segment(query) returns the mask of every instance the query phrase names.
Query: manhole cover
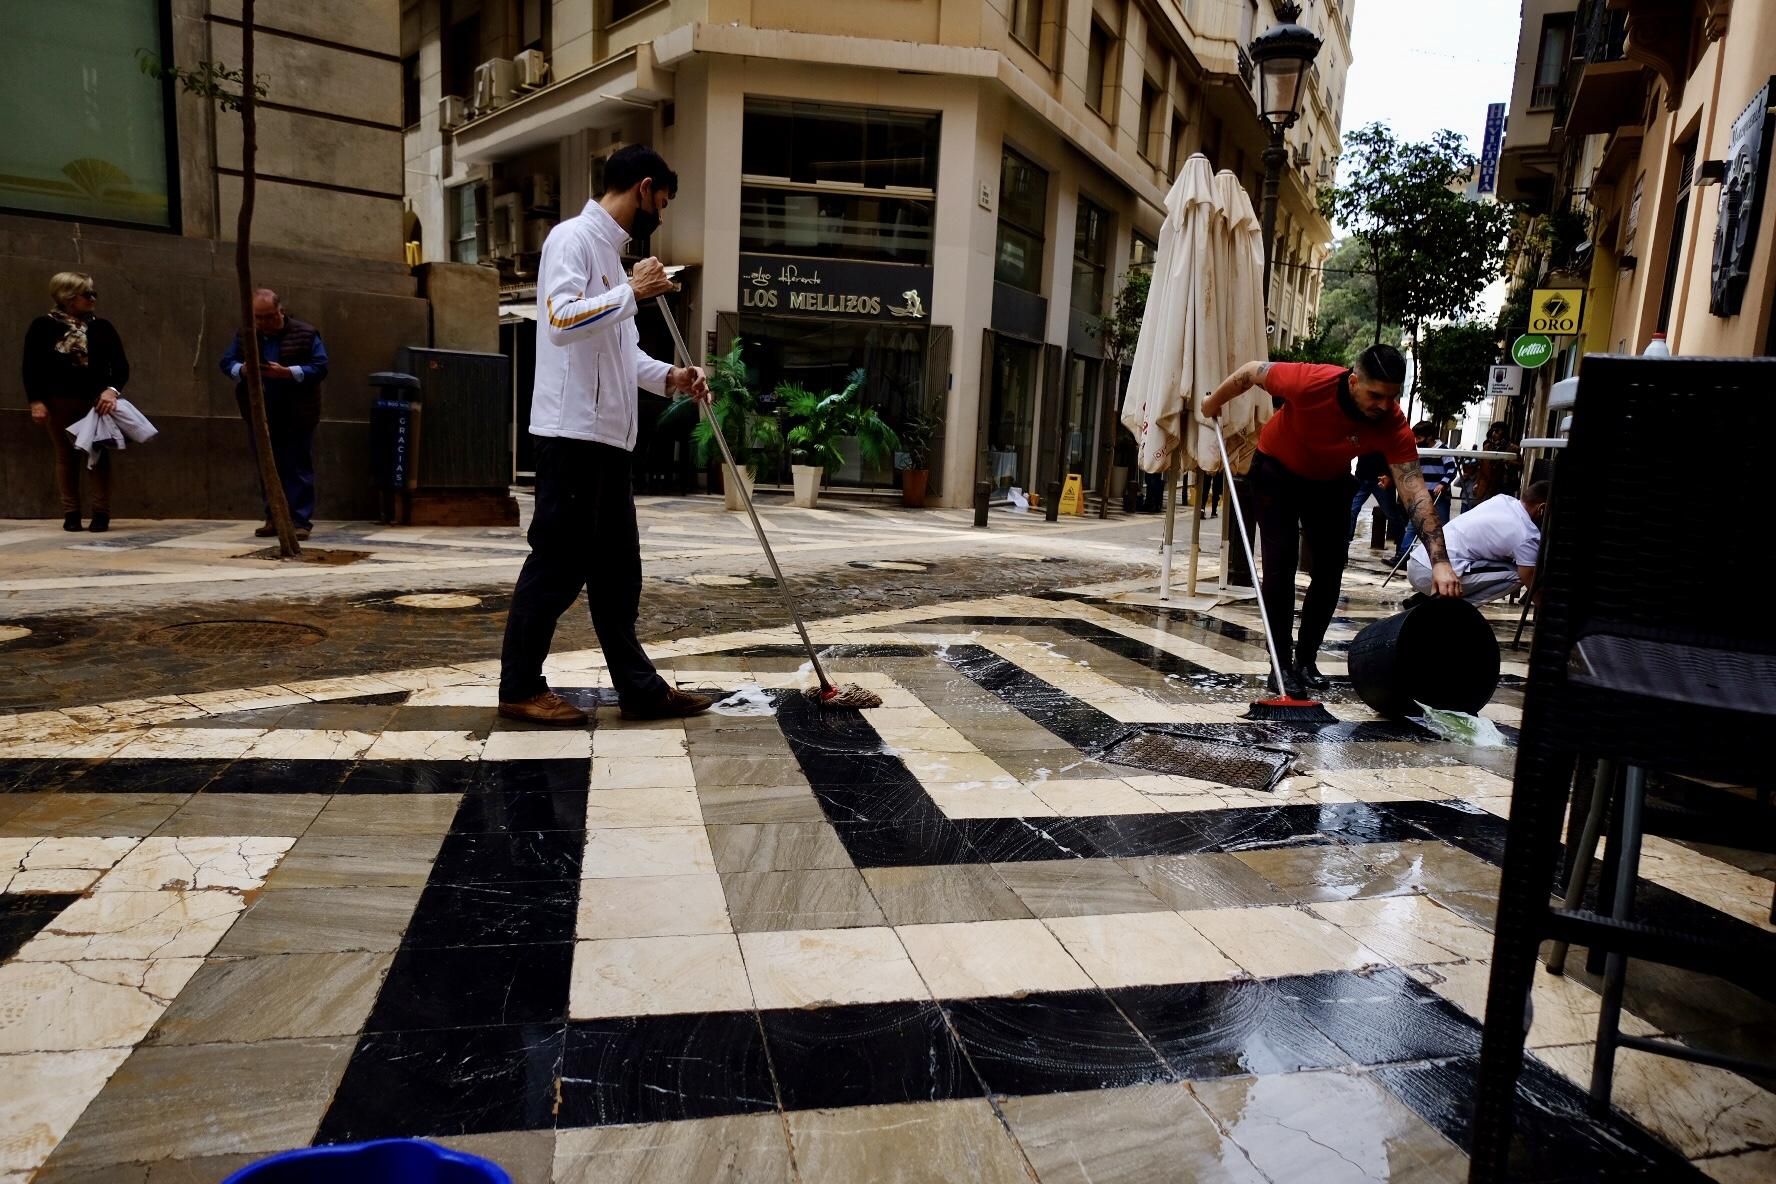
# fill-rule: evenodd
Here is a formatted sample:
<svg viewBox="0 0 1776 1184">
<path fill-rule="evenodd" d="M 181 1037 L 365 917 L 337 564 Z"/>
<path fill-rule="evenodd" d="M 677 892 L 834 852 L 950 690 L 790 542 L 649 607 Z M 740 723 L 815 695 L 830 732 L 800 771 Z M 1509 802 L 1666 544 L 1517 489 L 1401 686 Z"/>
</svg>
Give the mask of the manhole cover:
<svg viewBox="0 0 1776 1184">
<path fill-rule="evenodd" d="M 0 644 L 18 640 L 31 635 L 32 630 L 22 626 L 0 625 Z"/>
<path fill-rule="evenodd" d="M 243 650 L 266 650 L 311 645 L 327 637 L 325 630 L 305 624 L 267 619 L 239 619 L 201 621 L 163 627 L 149 632 L 143 639 L 192 652 L 218 653 Z"/>
<path fill-rule="evenodd" d="M 1292 753 L 1161 732 L 1143 731 L 1123 739 L 1104 752 L 1103 759 L 1111 763 L 1142 768 L 1155 772 L 1215 782 L 1251 790 L 1270 790 L 1287 772 L 1293 762 Z"/>
<path fill-rule="evenodd" d="M 415 593 L 394 597 L 394 603 L 408 607 L 427 609 L 456 609 L 476 607 L 481 603 L 479 597 L 457 593 Z"/>
</svg>

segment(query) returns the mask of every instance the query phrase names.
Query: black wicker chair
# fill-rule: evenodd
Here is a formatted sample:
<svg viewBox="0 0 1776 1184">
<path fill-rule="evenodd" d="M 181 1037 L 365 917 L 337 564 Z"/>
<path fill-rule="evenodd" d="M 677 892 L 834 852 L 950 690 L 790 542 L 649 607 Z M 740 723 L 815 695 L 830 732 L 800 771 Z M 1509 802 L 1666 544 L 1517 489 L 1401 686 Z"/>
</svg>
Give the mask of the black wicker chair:
<svg viewBox="0 0 1776 1184">
<path fill-rule="evenodd" d="M 1747 953 L 1701 933 L 1664 929 L 1632 919 L 1646 769 L 1666 770 L 1737 784 L 1759 784 L 1776 754 L 1776 602 L 1757 572 L 1768 570 L 1765 478 L 1755 465 L 1736 464 L 1720 446 L 1734 440 L 1768 440 L 1776 430 L 1776 359 L 1653 359 L 1594 355 L 1586 359 L 1570 442 L 1558 468 L 1544 565 L 1504 859 L 1476 1104 L 1470 1181 L 1508 1179 L 1514 1108 L 1540 943 L 1548 938 L 1606 952 L 1605 991 L 1592 1098 L 1607 1109 L 1614 1050 L 1625 1046 L 1742 1070 L 1750 1064 L 1670 1043 L 1620 1035 L 1617 1030 L 1627 959 L 1649 960 L 1714 975 L 1743 975 Z M 1607 916 L 1577 907 L 1551 907 L 1563 819 L 1579 755 L 1606 762 L 1598 790 L 1619 798 L 1618 850 Z M 1675 468 L 1696 479 L 1702 502 L 1673 498 L 1658 474 Z"/>
</svg>

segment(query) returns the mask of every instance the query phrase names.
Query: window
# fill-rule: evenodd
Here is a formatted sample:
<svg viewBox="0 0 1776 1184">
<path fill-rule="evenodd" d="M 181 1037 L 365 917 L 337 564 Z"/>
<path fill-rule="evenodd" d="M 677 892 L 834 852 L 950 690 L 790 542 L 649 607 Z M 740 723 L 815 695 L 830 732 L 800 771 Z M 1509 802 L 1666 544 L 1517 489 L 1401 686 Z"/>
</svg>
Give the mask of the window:
<svg viewBox="0 0 1776 1184">
<path fill-rule="evenodd" d="M 403 91 L 403 127 L 412 128 L 421 121 L 421 86 L 419 56 L 417 52 L 402 59 Z"/>
<path fill-rule="evenodd" d="M 1000 182 L 998 230 L 995 269 L 995 280 L 1031 292 L 1041 292 L 1048 175 L 1039 166 L 1007 148 L 1003 153 Z"/>
<path fill-rule="evenodd" d="M 935 191 L 940 125 L 939 115 L 770 99 L 747 99 L 743 125 L 742 170 L 747 176 L 814 185 L 822 184 Z"/>
<path fill-rule="evenodd" d="M 1135 231 L 1131 237 L 1131 248 L 1130 261 L 1132 269 L 1152 268 L 1157 256 L 1157 244 L 1151 239 Z"/>
<path fill-rule="evenodd" d="M 661 0 L 610 0 L 610 19 L 612 23 L 623 20 L 657 4 Z"/>
<path fill-rule="evenodd" d="M 1077 214 L 1071 303 L 1073 308 L 1092 315 L 1101 315 L 1104 307 L 1106 272 L 1110 242 L 1111 217 L 1108 211 L 1081 196 Z"/>
<path fill-rule="evenodd" d="M 478 263 L 481 257 L 480 240 L 480 184 L 464 184 L 448 191 L 452 230 L 450 248 L 451 262 Z"/>
<path fill-rule="evenodd" d="M 1222 123 L 1219 118 L 1212 116 L 1205 116 L 1201 151 L 1205 154 L 1213 170 L 1221 167 L 1221 153 Z"/>
<path fill-rule="evenodd" d="M 1182 114 L 1175 109 L 1171 121 L 1170 166 L 1169 172 L 1171 177 L 1177 178 L 1187 157 L 1185 150 L 1185 137 L 1186 123 Z"/>
<path fill-rule="evenodd" d="M 1678 275 L 1682 259 L 1683 242 L 1695 170 L 1697 146 L 1695 138 L 1681 148 L 1677 188 L 1656 330 L 1663 333 L 1669 330 Z"/>
<path fill-rule="evenodd" d="M 1011 17 L 1011 31 L 1018 40 L 1034 53 L 1041 55 L 1045 0 L 1014 0 Z"/>
<path fill-rule="evenodd" d="M 1239 43 L 1241 48 L 1248 47 L 1255 37 L 1259 6 L 1257 0 L 1247 0 L 1247 5 L 1241 14 L 1241 23 Z"/>
<path fill-rule="evenodd" d="M 746 184 L 741 193 L 741 250 L 752 252 L 923 264 L 932 262 L 933 202 L 926 200 L 839 191 L 800 190 Z"/>
<path fill-rule="evenodd" d="M 109 0 L 74 5 L 61 0 L 7 0 L 6 108 L 12 132 L 0 142 L 0 206 L 58 216 L 171 228 L 174 223 L 169 154 L 170 85 L 142 73 L 135 56 L 143 48 L 164 56 L 162 4 L 155 0 Z"/>
<path fill-rule="evenodd" d="M 441 71 L 442 95 L 468 98 L 473 95 L 474 71 L 483 59 L 481 35 L 481 16 L 479 0 L 443 0 L 441 9 L 442 49 Z"/>
<path fill-rule="evenodd" d="M 1150 161 L 1158 161 L 1162 156 L 1162 146 L 1159 139 L 1164 97 L 1160 86 L 1150 77 L 1143 76 L 1140 119 L 1138 130 L 1138 151 Z"/>
<path fill-rule="evenodd" d="M 547 53 L 550 49 L 553 5 L 553 0 L 519 0 L 519 40 L 521 49 L 536 49 Z"/>
<path fill-rule="evenodd" d="M 1085 100 L 1091 109 L 1108 118 L 1112 91 L 1115 81 L 1112 59 L 1115 43 L 1115 36 L 1103 23 L 1094 17 L 1090 27 L 1085 87 Z"/>
<path fill-rule="evenodd" d="M 1573 28 L 1573 13 L 1544 16 L 1535 76 L 1529 106 L 1529 110 L 1550 110 L 1555 108 L 1571 48 Z"/>
</svg>

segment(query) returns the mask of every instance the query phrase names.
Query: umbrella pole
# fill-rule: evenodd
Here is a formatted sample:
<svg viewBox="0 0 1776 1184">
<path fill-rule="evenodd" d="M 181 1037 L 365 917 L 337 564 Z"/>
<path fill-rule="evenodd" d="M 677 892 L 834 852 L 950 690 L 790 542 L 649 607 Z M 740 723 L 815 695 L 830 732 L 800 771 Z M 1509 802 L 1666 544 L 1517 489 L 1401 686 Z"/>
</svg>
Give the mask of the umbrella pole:
<svg viewBox="0 0 1776 1184">
<path fill-rule="evenodd" d="M 1193 598 L 1197 595 L 1198 571 L 1202 523 L 1201 491 L 1204 485 L 1201 468 L 1196 468 L 1195 487 L 1198 491 L 1198 505 L 1194 507 L 1192 515 L 1191 545 L 1187 571 L 1187 596 Z"/>
<path fill-rule="evenodd" d="M 1159 597 L 1162 602 L 1168 601 L 1169 597 L 1175 530 L 1175 521 L 1178 492 L 1176 478 L 1182 467 L 1175 460 L 1172 469 L 1168 471 L 1166 482 L 1166 514 L 1162 555 L 1162 567 Z"/>
</svg>

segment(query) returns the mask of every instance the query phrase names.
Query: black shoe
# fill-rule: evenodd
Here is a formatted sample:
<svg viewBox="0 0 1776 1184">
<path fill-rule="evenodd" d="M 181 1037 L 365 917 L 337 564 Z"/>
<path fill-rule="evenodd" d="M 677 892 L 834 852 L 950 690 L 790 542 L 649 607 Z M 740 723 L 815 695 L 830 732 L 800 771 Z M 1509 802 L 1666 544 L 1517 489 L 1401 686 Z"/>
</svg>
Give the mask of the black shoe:
<svg viewBox="0 0 1776 1184">
<path fill-rule="evenodd" d="M 102 512 L 94 512 L 88 529 L 92 532 L 99 533 L 108 531 L 109 525 L 109 514 Z"/>
<path fill-rule="evenodd" d="M 64 531 L 73 532 L 80 532 L 83 528 L 79 511 L 64 514 L 63 527 Z"/>
<path fill-rule="evenodd" d="M 1318 670 L 1317 665 L 1310 660 L 1296 664 L 1293 672 L 1296 677 L 1305 687 L 1315 691 L 1327 689 L 1330 685 L 1330 679 Z"/>
<path fill-rule="evenodd" d="M 1274 671 L 1266 681 L 1272 694 L 1284 696 L 1292 699 L 1303 700 L 1307 697 L 1305 688 L 1296 672 L 1292 669 L 1286 669 L 1283 673 L 1283 679 L 1280 689 Z"/>
</svg>

